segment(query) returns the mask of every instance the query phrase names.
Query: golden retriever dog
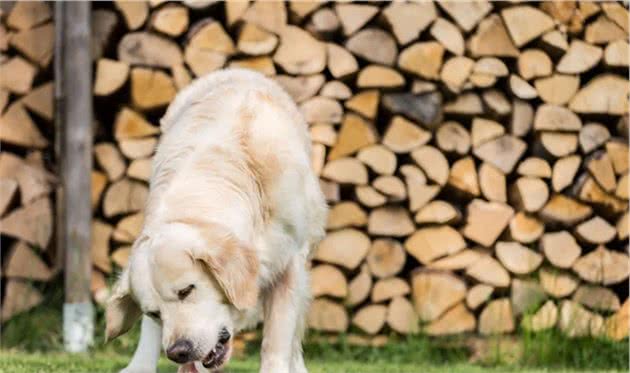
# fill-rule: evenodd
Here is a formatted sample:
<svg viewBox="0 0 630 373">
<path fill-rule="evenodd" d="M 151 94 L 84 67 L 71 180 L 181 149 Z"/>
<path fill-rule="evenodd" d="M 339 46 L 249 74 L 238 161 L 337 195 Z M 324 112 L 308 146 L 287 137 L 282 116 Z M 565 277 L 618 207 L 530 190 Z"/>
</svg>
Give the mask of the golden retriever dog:
<svg viewBox="0 0 630 373">
<path fill-rule="evenodd" d="M 133 247 L 128 265 L 114 288 L 106 310 L 106 338 L 112 339 L 126 332 L 142 316 L 141 339 L 131 362 L 122 372 L 155 372 L 161 345 L 169 359 L 179 364 L 179 372 L 205 372 L 219 370 L 230 358 L 233 335 L 262 320 L 264 324 L 260 371 L 272 373 L 300 373 L 307 372 L 302 355 L 301 341 L 309 300 L 308 257 L 312 247 L 323 237 L 326 214 L 326 204 L 310 162 L 310 142 L 307 125 L 291 98 L 274 82 L 257 73 L 245 70 L 233 69 L 212 73 L 196 81 L 177 95 L 161 121 L 162 137 L 153 160 L 150 187 L 143 228 Z"/>
</svg>

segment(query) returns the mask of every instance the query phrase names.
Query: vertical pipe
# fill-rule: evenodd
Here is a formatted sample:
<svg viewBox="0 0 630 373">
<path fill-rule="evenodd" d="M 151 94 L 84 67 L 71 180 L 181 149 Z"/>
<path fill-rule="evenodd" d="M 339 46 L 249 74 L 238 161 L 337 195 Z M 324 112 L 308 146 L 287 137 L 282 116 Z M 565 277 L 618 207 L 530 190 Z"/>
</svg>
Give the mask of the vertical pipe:
<svg viewBox="0 0 630 373">
<path fill-rule="evenodd" d="M 91 88 L 92 74 L 90 40 L 91 33 L 90 2 L 56 2 L 56 12 L 62 19 L 57 21 L 61 54 L 56 56 L 56 66 L 61 74 L 58 78 L 60 82 L 57 99 L 60 105 L 61 123 L 60 155 L 62 192 L 61 209 L 62 213 L 61 238 L 65 255 L 65 299 L 63 315 L 64 347 L 69 352 L 85 352 L 93 342 L 94 318 L 90 292 L 91 270 L 91 208 L 92 130 L 92 107 Z"/>
</svg>

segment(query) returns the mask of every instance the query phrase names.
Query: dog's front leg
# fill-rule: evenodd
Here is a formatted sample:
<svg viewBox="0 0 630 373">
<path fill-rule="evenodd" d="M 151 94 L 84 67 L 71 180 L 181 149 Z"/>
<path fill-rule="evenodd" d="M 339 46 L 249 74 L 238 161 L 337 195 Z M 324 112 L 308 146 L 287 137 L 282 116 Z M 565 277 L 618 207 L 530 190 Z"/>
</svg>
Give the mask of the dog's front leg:
<svg viewBox="0 0 630 373">
<path fill-rule="evenodd" d="M 310 297 L 308 274 L 305 263 L 305 259 L 300 255 L 296 255 L 289 264 L 285 272 L 274 287 L 266 295 L 264 310 L 264 324 L 260 373 L 307 373 L 303 358 L 301 342 L 304 328 L 304 319 Z"/>
<path fill-rule="evenodd" d="M 126 368 L 125 368 L 119 373 L 156 373 L 158 361 L 160 354 L 160 350 L 162 327 L 157 323 L 147 316 L 143 316 L 142 321 L 140 339 L 132 359 Z"/>
</svg>

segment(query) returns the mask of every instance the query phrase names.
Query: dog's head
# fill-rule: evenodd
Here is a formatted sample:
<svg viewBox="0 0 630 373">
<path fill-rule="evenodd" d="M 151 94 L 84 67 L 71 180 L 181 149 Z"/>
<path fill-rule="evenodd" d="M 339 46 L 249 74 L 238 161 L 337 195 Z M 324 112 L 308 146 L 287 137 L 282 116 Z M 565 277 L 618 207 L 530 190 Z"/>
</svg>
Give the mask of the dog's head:
<svg viewBox="0 0 630 373">
<path fill-rule="evenodd" d="M 135 243 L 129 264 L 116 285 L 106 310 L 107 338 L 112 339 L 126 332 L 143 313 L 162 324 L 162 343 L 168 357 L 175 362 L 183 364 L 199 360 L 206 368 L 214 369 L 221 367 L 229 359 L 231 350 L 231 338 L 234 332 L 235 322 L 243 312 L 255 308 L 258 301 L 258 260 L 255 252 L 249 244 L 240 240 L 225 226 L 193 220 L 182 220 L 166 224 L 157 232 L 141 236 Z"/>
</svg>

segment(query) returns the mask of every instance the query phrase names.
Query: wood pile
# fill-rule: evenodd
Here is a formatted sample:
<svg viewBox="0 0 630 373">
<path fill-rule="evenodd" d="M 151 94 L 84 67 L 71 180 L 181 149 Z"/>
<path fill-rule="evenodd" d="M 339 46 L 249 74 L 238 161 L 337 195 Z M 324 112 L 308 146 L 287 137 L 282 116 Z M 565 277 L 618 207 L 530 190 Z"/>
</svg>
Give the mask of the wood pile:
<svg viewBox="0 0 630 373">
<path fill-rule="evenodd" d="M 309 124 L 313 143 L 313 167 L 331 207 L 326 236 L 314 255 L 312 271 L 314 299 L 308 319 L 309 327 L 326 332 L 359 332 L 362 343 L 377 345 L 390 330 L 401 334 L 423 332 L 433 336 L 475 332 L 487 335 L 512 332 L 521 327 L 536 331 L 556 327 L 572 336 L 605 334 L 616 340 L 628 335 L 628 299 L 628 12 L 621 3 L 569 2 L 517 3 L 507 2 L 329 3 L 314 1 L 269 2 L 265 1 L 186 1 L 182 3 L 156 1 L 97 3 L 93 12 L 94 91 L 96 127 L 92 183 L 95 288 L 101 301 L 106 290 L 104 279 L 126 263 L 130 247 L 141 226 L 151 159 L 159 138 L 159 119 L 174 95 L 196 77 L 227 66 L 254 69 L 278 81 L 297 102 Z"/>
<path fill-rule="evenodd" d="M 51 280 L 58 271 L 59 256 L 54 243 L 54 195 L 56 182 L 54 160 L 54 123 L 52 58 L 54 45 L 54 28 L 51 5 L 41 2 L 19 2 L 10 8 L 0 7 L 0 236 L 0 244 L 2 248 L 2 306 L 0 317 L 2 322 L 41 303 L 43 299 L 42 286 Z"/>
</svg>

